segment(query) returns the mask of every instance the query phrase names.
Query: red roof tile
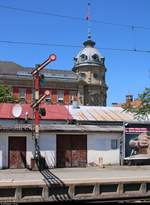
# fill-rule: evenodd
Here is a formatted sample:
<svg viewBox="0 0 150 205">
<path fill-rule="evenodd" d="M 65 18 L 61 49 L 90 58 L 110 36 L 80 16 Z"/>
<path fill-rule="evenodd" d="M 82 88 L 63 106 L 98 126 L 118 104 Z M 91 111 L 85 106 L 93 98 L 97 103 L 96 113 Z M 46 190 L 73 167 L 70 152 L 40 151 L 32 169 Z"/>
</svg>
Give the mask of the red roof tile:
<svg viewBox="0 0 150 205">
<path fill-rule="evenodd" d="M 46 116 L 42 117 L 42 119 L 47 120 L 70 120 L 74 118 L 72 117 L 67 109 L 64 105 L 52 105 L 42 104 L 41 107 L 46 109 Z M 12 113 L 13 106 L 16 104 L 6 103 L 0 103 L 0 119 L 13 119 L 15 118 Z M 24 120 L 26 112 L 28 112 L 29 119 L 30 118 L 32 118 L 32 109 L 30 105 L 31 104 L 21 104 L 22 108 L 22 112 L 19 118 L 23 118 Z"/>
</svg>

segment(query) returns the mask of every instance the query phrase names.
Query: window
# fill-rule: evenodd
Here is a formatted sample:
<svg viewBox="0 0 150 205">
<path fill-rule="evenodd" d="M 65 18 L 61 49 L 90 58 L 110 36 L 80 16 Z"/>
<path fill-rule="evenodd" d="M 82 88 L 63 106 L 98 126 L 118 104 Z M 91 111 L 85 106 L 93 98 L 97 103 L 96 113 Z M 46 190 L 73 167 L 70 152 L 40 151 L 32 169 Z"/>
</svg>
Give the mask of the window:
<svg viewBox="0 0 150 205">
<path fill-rule="evenodd" d="M 81 60 L 82 61 L 83 61 L 87 60 L 87 56 L 84 54 L 83 54 L 80 56 Z"/>
<path fill-rule="evenodd" d="M 24 102 L 26 98 L 26 89 L 24 88 L 19 88 L 19 97 L 21 102 Z"/>
<path fill-rule="evenodd" d="M 118 140 L 116 139 L 111 139 L 111 149 L 117 149 L 118 147 Z"/>
<path fill-rule="evenodd" d="M 52 103 L 51 102 L 51 97 L 49 96 L 48 95 L 45 99 L 45 103 L 48 104 Z"/>
<path fill-rule="evenodd" d="M 80 73 L 80 76 L 85 79 L 86 75 L 85 73 Z"/>
<path fill-rule="evenodd" d="M 95 61 L 99 61 L 99 58 L 97 54 L 94 54 L 92 57 Z"/>
<path fill-rule="evenodd" d="M 95 79 L 98 79 L 99 75 L 98 77 L 98 73 L 94 73 L 93 76 Z"/>
<path fill-rule="evenodd" d="M 64 91 L 62 90 L 58 90 L 57 97 L 57 102 L 60 104 L 64 104 Z"/>
</svg>

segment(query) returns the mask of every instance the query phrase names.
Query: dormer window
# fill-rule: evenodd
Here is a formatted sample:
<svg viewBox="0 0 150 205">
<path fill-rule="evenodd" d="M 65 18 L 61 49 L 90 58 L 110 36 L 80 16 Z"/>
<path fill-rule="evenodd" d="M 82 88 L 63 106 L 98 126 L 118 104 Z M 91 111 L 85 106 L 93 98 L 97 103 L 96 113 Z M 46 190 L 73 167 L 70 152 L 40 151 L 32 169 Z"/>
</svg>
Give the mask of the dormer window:
<svg viewBox="0 0 150 205">
<path fill-rule="evenodd" d="M 80 56 L 81 60 L 82 61 L 83 61 L 87 60 L 87 56 L 84 54 L 83 54 Z"/>
<path fill-rule="evenodd" d="M 97 54 L 94 54 L 92 57 L 95 61 L 99 61 L 99 58 Z"/>
</svg>

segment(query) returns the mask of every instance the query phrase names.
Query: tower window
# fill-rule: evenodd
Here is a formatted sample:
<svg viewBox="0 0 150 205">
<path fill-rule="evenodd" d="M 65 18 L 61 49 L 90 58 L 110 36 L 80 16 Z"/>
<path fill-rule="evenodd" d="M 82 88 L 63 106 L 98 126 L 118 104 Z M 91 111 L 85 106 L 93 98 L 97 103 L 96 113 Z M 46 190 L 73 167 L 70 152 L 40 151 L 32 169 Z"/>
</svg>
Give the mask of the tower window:
<svg viewBox="0 0 150 205">
<path fill-rule="evenodd" d="M 83 78 L 87 77 L 86 76 L 86 74 L 84 73 L 80 73 L 80 76 Z"/>
<path fill-rule="evenodd" d="M 98 77 L 98 73 L 94 73 L 93 76 L 96 80 Z"/>
<path fill-rule="evenodd" d="M 83 53 L 80 57 L 82 61 L 87 60 L 87 56 L 84 54 Z"/>
</svg>

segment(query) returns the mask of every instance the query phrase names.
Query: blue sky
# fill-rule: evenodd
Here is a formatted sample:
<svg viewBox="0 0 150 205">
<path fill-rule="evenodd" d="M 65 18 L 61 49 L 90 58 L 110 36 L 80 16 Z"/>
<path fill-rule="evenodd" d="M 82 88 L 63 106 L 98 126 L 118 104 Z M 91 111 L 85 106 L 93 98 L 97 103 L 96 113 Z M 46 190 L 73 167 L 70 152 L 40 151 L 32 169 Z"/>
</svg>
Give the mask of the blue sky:
<svg viewBox="0 0 150 205">
<path fill-rule="evenodd" d="M 105 58 L 105 63 L 107 68 L 106 79 L 109 88 L 108 91 L 107 105 L 109 106 L 113 102 L 123 102 L 126 94 L 133 94 L 136 99 L 138 93 L 142 92 L 144 88 L 150 86 L 150 53 L 142 52 L 134 52 L 107 50 L 102 48 L 114 48 L 129 49 L 150 50 L 150 42 L 149 38 L 150 34 L 150 25 L 149 21 L 150 17 L 150 0 L 89 0 L 91 1 L 83 0 L 31 0 L 0 0 L 0 17 L 1 21 L 0 44 L 0 60 L 5 61 L 13 61 L 25 67 L 32 67 L 36 64 L 41 63 L 52 53 L 56 53 L 57 57 L 57 61 L 47 65 L 51 69 L 63 69 L 71 70 L 73 66 L 73 59 L 82 47 L 82 43 L 87 39 L 87 20 L 80 20 L 86 17 L 88 1 L 91 3 L 91 16 L 92 20 L 99 21 L 98 23 L 94 22 L 91 22 L 92 39 L 96 42 L 96 46 Z M 43 15 L 4 8 L 1 6 L 7 6 L 15 8 L 45 12 L 59 15 Z M 46 46 L 15 44 L 5 43 L 2 41 L 41 43 L 50 44 Z M 119 24 L 145 27 L 144 29 L 112 25 L 113 24 Z M 59 17 L 61 16 L 68 16 L 67 18 Z M 112 24 L 106 24 L 106 22 L 110 22 Z M 57 45 L 65 45 L 63 46 L 55 46 Z M 75 19 L 70 18 L 75 16 Z"/>
</svg>

